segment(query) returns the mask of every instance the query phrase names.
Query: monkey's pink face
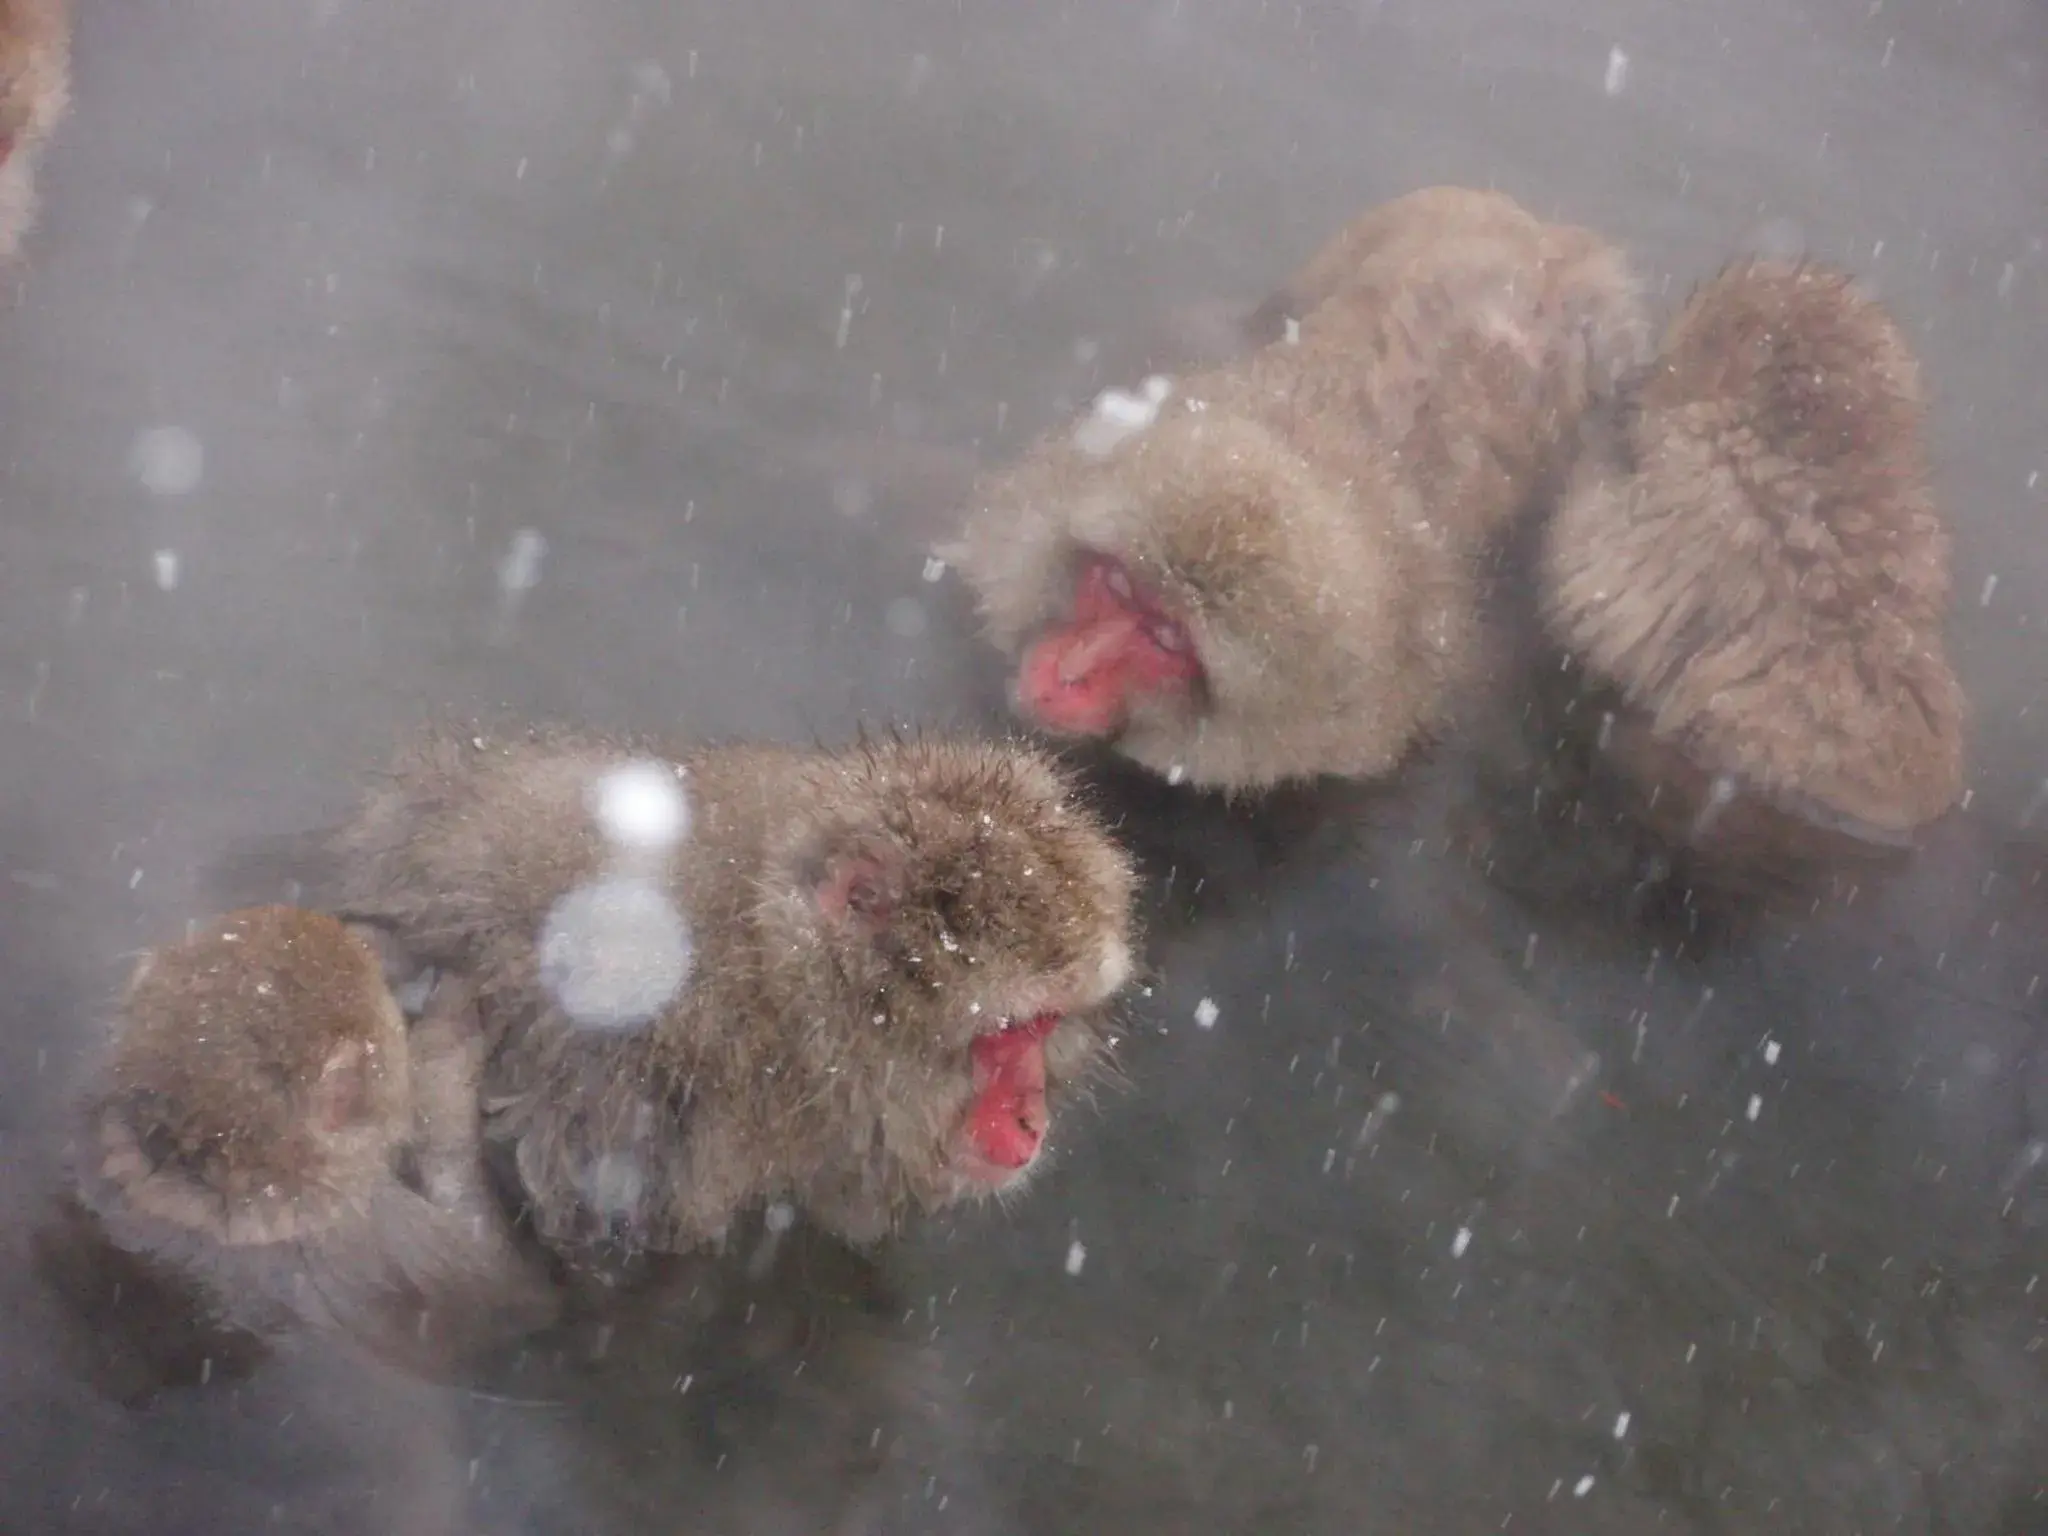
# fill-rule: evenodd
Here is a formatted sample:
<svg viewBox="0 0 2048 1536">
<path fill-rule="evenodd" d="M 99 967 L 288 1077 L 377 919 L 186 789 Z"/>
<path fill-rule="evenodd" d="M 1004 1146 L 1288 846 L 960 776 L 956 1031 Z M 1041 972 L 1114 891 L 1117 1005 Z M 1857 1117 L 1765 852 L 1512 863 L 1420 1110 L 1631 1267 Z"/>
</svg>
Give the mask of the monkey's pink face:
<svg viewBox="0 0 2048 1536">
<path fill-rule="evenodd" d="M 973 1039 L 970 1049 L 975 1094 L 962 1118 L 952 1158 L 953 1169 L 968 1185 L 999 1188 L 1023 1176 L 1039 1156 L 1049 1124 L 1045 1040 L 1061 1021 L 1057 1014 L 1046 1014 Z"/>
<path fill-rule="evenodd" d="M 1203 667 L 1188 629 L 1134 581 L 1125 565 L 1112 557 L 1096 554 L 1085 558 L 1076 577 L 1072 617 L 1042 633 L 1024 652 L 1017 680 L 1017 701 L 1025 715 L 1043 728 L 1066 736 L 1113 737 L 1127 724 L 1137 703 L 1149 699 L 1184 696 L 1202 681 Z"/>
</svg>

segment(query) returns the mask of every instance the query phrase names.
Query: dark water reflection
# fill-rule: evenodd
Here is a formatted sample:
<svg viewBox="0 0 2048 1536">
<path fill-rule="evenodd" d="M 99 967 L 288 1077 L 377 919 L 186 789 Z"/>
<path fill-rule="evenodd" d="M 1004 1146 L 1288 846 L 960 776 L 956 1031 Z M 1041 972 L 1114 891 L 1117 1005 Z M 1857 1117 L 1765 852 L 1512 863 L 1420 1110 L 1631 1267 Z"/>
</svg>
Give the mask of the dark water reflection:
<svg viewBox="0 0 2048 1536">
<path fill-rule="evenodd" d="M 2048 16 L 2027 0 L 1948 5 L 1376 3 L 536 0 L 200 0 L 175 8 L 108 0 L 81 16 L 77 92 L 0 365 L 0 840 L 11 896 L 1 930 L 0 1128 L 5 1130 L 0 1529 L 107 1531 L 2036 1532 L 2048 1522 L 2048 1039 L 2040 991 L 2048 918 L 2027 833 L 2044 762 L 2038 632 L 2048 620 L 2040 401 L 2048 385 Z M 397 732 L 429 712 L 497 708 L 733 734 L 840 737 L 860 719 L 983 724 L 995 694 L 950 582 L 928 583 L 914 541 L 960 461 L 1004 451 L 1089 393 L 1175 305 L 1257 291 L 1359 204 L 1438 179 L 1488 184 L 1624 239 L 1675 293 L 1739 242 L 1801 243 L 1867 271 L 1904 316 L 1938 384 L 1941 478 L 1958 530 L 1956 654 L 1977 706 L 1972 804 L 1906 879 L 1823 921 L 1775 921 L 1738 948 L 1695 955 L 1491 891 L 1446 846 L 1456 754 L 1406 796 L 1307 800 L 1254 817 L 1112 781 L 1163 882 L 1124 1092 L 1084 1116 L 1029 1202 L 929 1229 L 870 1268 L 794 1233 L 757 1275 L 749 1245 L 460 1387 L 427 1385 L 314 1346 L 132 1409 L 96 1390 L 31 1257 L 30 1227 L 55 1169 L 57 1113 L 129 952 L 213 898 L 206 871 L 249 838 L 324 822 Z M 136 482 L 136 435 L 167 426 L 204 446 L 198 488 L 166 497 Z M 500 577 L 524 529 L 536 579 L 514 603 Z"/>
</svg>

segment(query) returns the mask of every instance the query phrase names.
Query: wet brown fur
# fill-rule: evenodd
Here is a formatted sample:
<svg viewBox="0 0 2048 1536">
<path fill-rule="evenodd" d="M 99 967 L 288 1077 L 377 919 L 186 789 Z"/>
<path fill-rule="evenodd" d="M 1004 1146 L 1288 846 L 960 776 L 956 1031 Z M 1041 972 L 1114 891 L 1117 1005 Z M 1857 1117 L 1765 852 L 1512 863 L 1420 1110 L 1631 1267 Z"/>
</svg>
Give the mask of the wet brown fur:
<svg viewBox="0 0 2048 1536">
<path fill-rule="evenodd" d="M 111 1054 L 88 1102 L 76 1157 L 79 1193 L 115 1247 L 159 1263 L 199 1290 L 222 1322 L 265 1335 L 304 1321 L 340 1328 L 410 1361 L 457 1349 L 500 1326 L 513 1333 L 544 1323 L 554 1310 L 543 1283 L 523 1266 L 483 1189 L 476 1090 L 482 1035 L 459 987 L 441 989 L 423 1020 L 408 1032 L 375 946 L 343 923 L 319 913 L 278 906 L 238 910 L 142 958 L 127 989 Z"/>
<path fill-rule="evenodd" d="M 13 255 L 35 219 L 35 168 L 42 148 L 68 108 L 70 27 L 67 0 L 0 0 L 0 136 L 12 142 L 12 153 L 0 171 L 0 260 Z"/>
<path fill-rule="evenodd" d="M 1636 785 L 1638 809 L 1665 837 L 1731 864 L 1754 864 L 1776 846 L 1794 868 L 1825 861 L 1826 848 L 1892 850 L 1956 802 L 1962 783 L 1964 698 L 1944 653 L 1943 626 L 1950 592 L 1949 537 L 1929 489 L 1924 407 L 1916 362 L 1894 322 L 1844 274 L 1822 266 L 1756 260 L 1731 267 L 1694 294 L 1611 420 L 1598 423 L 1542 540 L 1539 585 L 1547 630 L 1610 700 L 1583 713 L 1587 724 L 1602 718 L 1608 767 Z M 1718 809 L 1705 804 L 1716 778 L 1737 798 Z"/>
<path fill-rule="evenodd" d="M 883 1235 L 912 1209 L 939 1206 L 965 1193 L 949 1169 L 950 1139 L 973 1092 L 967 1052 L 972 1036 L 1050 1008 L 1068 1013 L 1045 1051 L 1055 1092 L 1104 1065 L 1107 1036 L 1100 1009 L 1129 975 L 1132 875 L 1127 861 L 1044 758 L 1008 746 L 918 740 L 821 753 L 753 746 L 681 750 L 570 731 L 536 731 L 512 740 L 442 732 L 410 750 L 337 841 L 347 911 L 385 927 L 417 958 L 474 976 L 496 1048 L 486 1087 L 496 1134 L 516 1144 L 520 1180 L 540 1235 L 560 1249 L 596 1240 L 678 1252 L 717 1238 L 737 1211 L 768 1198 L 790 1198 L 828 1229 L 859 1242 Z M 684 993 L 642 1030 L 582 1030 L 564 1016 L 541 979 L 536 942 L 553 904 L 603 871 L 609 850 L 586 800 L 596 774 L 648 757 L 680 767 L 693 816 L 667 881 L 696 939 L 695 967 Z M 834 921 L 817 891 L 851 860 L 880 870 L 885 907 L 872 923 Z"/>
<path fill-rule="evenodd" d="M 1318 775 L 1383 776 L 1442 724 L 1477 662 L 1478 565 L 1489 543 L 1512 519 L 1591 399 L 1642 358 L 1646 338 L 1633 280 L 1620 253 L 1587 231 L 1543 224 L 1501 195 L 1437 187 L 1374 209 L 1337 236 L 1252 321 L 1261 348 L 1236 363 L 1181 378 L 1155 424 L 1096 459 L 1060 431 L 981 485 L 961 538 L 944 550 L 974 588 L 991 639 L 1011 656 L 1068 612 L 1075 559 L 1088 550 L 1116 555 L 1189 626 L 1207 681 L 1190 702 L 1141 700 L 1116 749 L 1154 771 L 1233 791 Z"/>
</svg>

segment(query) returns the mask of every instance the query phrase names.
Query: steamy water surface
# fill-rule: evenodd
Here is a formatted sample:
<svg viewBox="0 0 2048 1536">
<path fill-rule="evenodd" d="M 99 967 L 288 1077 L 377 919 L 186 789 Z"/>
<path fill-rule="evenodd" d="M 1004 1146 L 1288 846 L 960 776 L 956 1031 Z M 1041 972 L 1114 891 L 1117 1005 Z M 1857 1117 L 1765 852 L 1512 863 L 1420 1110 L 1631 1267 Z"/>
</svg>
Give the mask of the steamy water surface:
<svg viewBox="0 0 2048 1536">
<path fill-rule="evenodd" d="M 2035 0 L 1306 0 L 186 0 L 79 0 L 75 108 L 45 166 L 46 211 L 0 316 L 0 976 L 0 1216 L 0 1529 L 12 1532 L 1604 1532 L 2048 1533 L 2048 901 L 2027 824 L 2048 813 L 2048 541 L 2048 15 Z M 435 714 L 499 711 L 725 736 L 842 740 L 864 721 L 984 729 L 1000 721 L 1000 681 L 950 576 L 924 559 L 964 466 L 1000 457 L 1111 383 L 1166 314 L 1261 292 L 1360 206 L 1434 181 L 1488 185 L 1625 242 L 1668 304 L 1736 249 L 1812 250 L 1866 274 L 1907 325 L 1934 381 L 1940 481 L 1958 536 L 1954 654 L 1975 703 L 1971 803 L 1900 885 L 1706 961 L 1507 900 L 1444 853 L 1441 793 L 1370 805 L 1335 839 L 1115 778 L 1104 792 L 1155 869 L 1150 963 L 1122 1053 L 1129 1085 L 1072 1114 L 1028 1199 L 928 1225 L 866 1267 L 773 1222 L 697 1298 L 549 1342 L 478 1381 L 432 1385 L 314 1345 L 130 1407 L 87 1379 L 28 1239 L 60 1164 L 61 1113 L 131 953 L 220 898 L 208 872 L 252 840 L 329 823 L 402 731 Z M 871 1313 L 883 1346 L 847 1361 L 762 1335 L 794 1308 L 799 1336 Z"/>
</svg>

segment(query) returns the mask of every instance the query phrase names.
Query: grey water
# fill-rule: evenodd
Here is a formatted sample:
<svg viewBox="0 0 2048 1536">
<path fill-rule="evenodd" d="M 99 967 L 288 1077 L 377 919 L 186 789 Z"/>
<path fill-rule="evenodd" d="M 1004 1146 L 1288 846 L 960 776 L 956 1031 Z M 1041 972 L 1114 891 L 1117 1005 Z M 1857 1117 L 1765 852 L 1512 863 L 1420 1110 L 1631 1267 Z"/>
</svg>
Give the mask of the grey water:
<svg viewBox="0 0 2048 1536">
<path fill-rule="evenodd" d="M 0 1251 L 0 1530 L 27 1533 L 885 1531 L 1404 1533 L 2048 1533 L 2048 923 L 2030 831 L 2047 797 L 2048 10 L 2035 0 L 747 0 L 80 0 L 74 108 L 42 170 L 46 209 L 0 316 Z M 844 740 L 860 723 L 994 729 L 1001 693 L 952 581 L 921 549 L 961 466 L 995 461 L 1087 399 L 1158 316 L 1220 297 L 1256 297 L 1359 207 L 1437 181 L 1487 185 L 1627 244 L 1666 304 L 1738 249 L 1810 250 L 1864 274 L 1905 322 L 1934 384 L 1939 485 L 1957 534 L 1954 652 L 1974 706 L 1968 822 L 1900 887 L 1827 924 L 1778 926 L 1718 957 L 1677 956 L 1480 889 L 1447 856 L 1427 797 L 1372 812 L 1340 854 L 1277 855 L 1254 817 L 1133 790 L 1126 826 L 1159 856 L 1152 975 L 1122 1052 L 1130 1083 L 1083 1112 L 1027 1200 L 929 1224 L 864 1266 L 832 1253 L 797 1265 L 800 1312 L 865 1307 L 941 1387 L 943 1430 L 906 1449 L 918 1475 L 881 1484 L 834 1426 L 871 1414 L 862 1368 L 736 1370 L 755 1319 L 732 1302 L 709 1336 L 633 1315 L 488 1383 L 429 1383 L 315 1346 L 139 1403 L 116 1400 L 79 1370 L 26 1235 L 61 1166 L 62 1110 L 132 955 L 214 900 L 207 871 L 252 839 L 328 823 L 403 732 L 426 718 L 493 710 L 708 735 Z"/>
</svg>

